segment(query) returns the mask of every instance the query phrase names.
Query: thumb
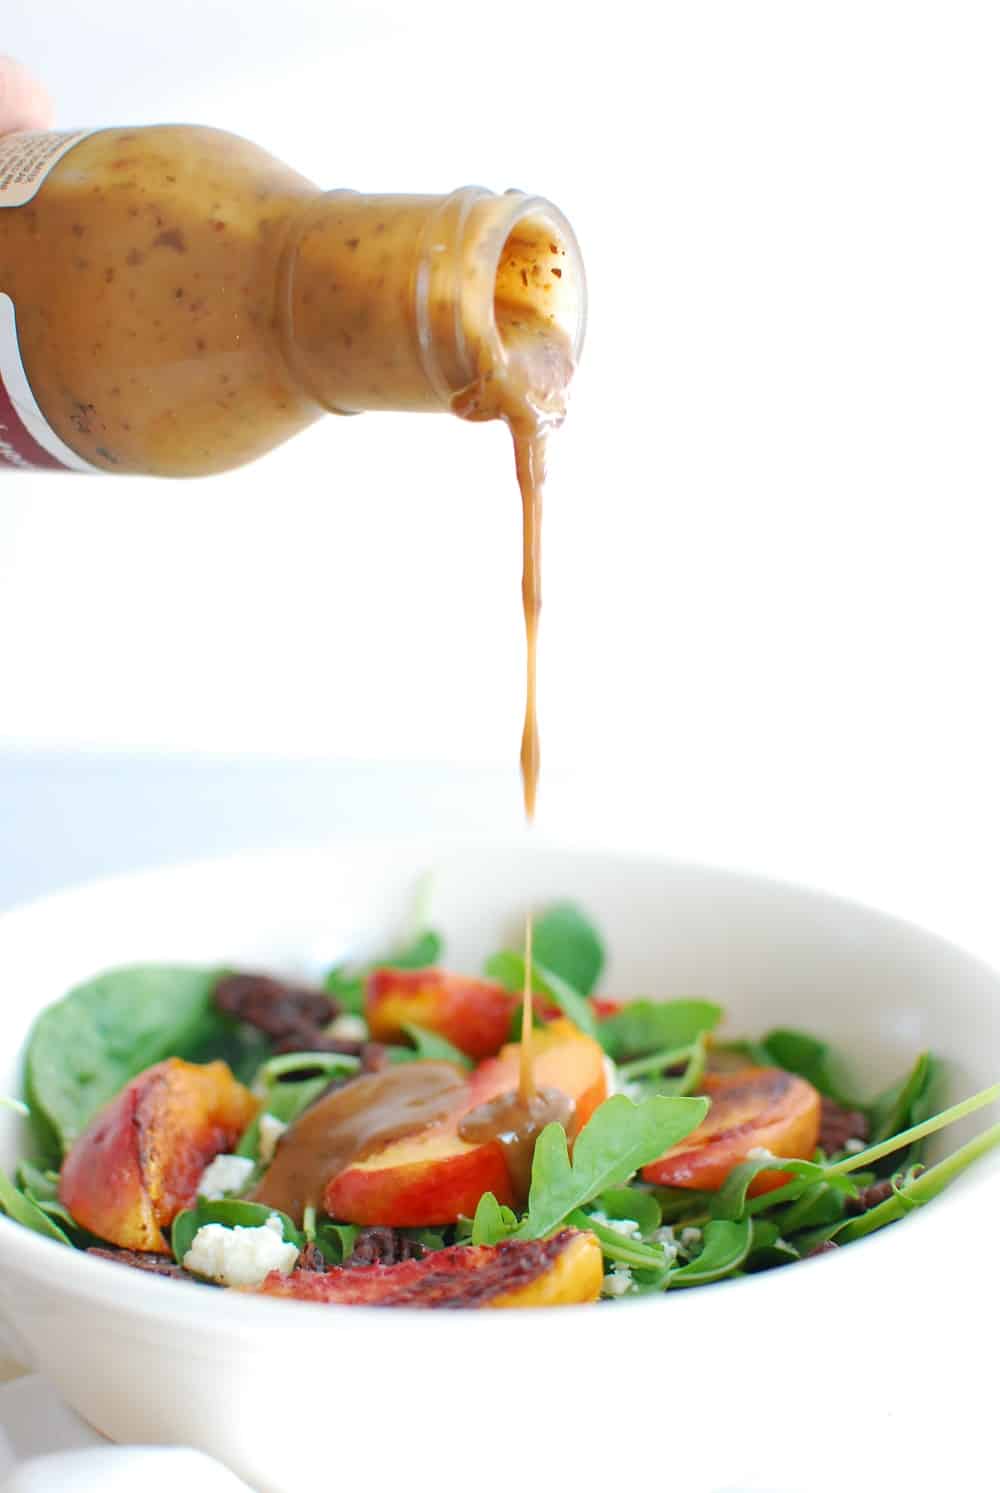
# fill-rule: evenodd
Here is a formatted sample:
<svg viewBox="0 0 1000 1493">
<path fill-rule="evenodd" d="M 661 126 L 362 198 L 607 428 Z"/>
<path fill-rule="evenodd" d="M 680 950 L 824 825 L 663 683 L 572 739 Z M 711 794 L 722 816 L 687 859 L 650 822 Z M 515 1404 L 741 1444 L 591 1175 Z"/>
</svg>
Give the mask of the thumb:
<svg viewBox="0 0 1000 1493">
<path fill-rule="evenodd" d="M 45 129 L 52 123 L 53 109 L 48 93 L 19 62 L 6 56 L 0 56 L 0 134 L 20 130 Z"/>
</svg>

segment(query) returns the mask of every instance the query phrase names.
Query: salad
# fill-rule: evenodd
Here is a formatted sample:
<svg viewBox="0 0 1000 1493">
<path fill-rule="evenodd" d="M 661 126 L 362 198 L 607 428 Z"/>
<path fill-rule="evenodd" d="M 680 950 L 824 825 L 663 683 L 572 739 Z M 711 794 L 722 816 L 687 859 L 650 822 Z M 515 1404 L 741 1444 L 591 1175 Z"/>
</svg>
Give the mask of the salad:
<svg viewBox="0 0 1000 1493">
<path fill-rule="evenodd" d="M 786 1028 L 750 1038 L 725 1035 L 722 1008 L 707 999 L 619 999 L 595 994 L 606 959 L 601 937 L 580 908 L 561 902 L 536 917 L 530 969 L 518 951 L 499 950 L 476 977 L 444 971 L 441 938 L 430 929 L 369 967 L 337 967 L 315 988 L 261 973 L 164 965 L 117 968 L 79 986 L 39 1016 L 27 1045 L 24 1098 L 3 1101 L 26 1114 L 33 1149 L 11 1178 L 0 1172 L 0 1206 L 10 1219 L 63 1245 L 161 1276 L 268 1296 L 321 1303 L 452 1308 L 496 1308 L 620 1301 L 779 1268 L 847 1246 L 931 1199 L 1000 1139 L 997 1123 L 932 1167 L 921 1160 L 926 1137 L 1000 1098 L 1000 1085 L 939 1109 L 940 1063 L 925 1051 L 885 1093 L 859 1098 L 846 1067 L 819 1037 Z M 524 988 L 534 995 L 529 1045 L 521 1030 Z"/>
</svg>

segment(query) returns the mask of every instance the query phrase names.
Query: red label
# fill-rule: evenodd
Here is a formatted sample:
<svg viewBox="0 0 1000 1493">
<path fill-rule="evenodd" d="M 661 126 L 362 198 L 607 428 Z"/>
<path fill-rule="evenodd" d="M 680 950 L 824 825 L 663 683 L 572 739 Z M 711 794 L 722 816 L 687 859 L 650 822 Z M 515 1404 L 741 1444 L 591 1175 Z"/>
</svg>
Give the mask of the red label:
<svg viewBox="0 0 1000 1493">
<path fill-rule="evenodd" d="M 39 468 L 49 470 L 65 470 L 64 465 L 43 448 L 32 436 L 17 413 L 0 373 L 0 461 L 19 468 Z"/>
</svg>

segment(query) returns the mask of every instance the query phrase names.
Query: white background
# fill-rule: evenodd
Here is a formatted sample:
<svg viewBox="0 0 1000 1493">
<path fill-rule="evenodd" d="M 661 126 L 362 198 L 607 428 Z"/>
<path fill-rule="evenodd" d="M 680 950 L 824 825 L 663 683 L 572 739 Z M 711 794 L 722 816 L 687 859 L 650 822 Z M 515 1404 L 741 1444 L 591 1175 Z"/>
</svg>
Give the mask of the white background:
<svg viewBox="0 0 1000 1493">
<path fill-rule="evenodd" d="M 864 0 L 612 5 L 225 0 L 3 0 L 0 43 L 49 80 L 64 126 L 190 118 L 250 135 L 326 186 L 441 191 L 469 181 L 540 190 L 574 221 L 588 262 L 592 321 L 573 409 L 556 453 L 546 520 L 542 810 L 603 826 L 642 822 L 664 847 L 804 876 L 908 910 L 975 942 L 993 925 L 1000 804 L 998 500 L 1000 377 L 999 53 L 996 6 Z M 69 477 L 0 477 L 0 743 L 301 755 L 513 768 L 520 723 L 519 517 L 505 432 L 447 418 L 374 416 L 324 423 L 249 470 L 187 485 Z"/>
</svg>

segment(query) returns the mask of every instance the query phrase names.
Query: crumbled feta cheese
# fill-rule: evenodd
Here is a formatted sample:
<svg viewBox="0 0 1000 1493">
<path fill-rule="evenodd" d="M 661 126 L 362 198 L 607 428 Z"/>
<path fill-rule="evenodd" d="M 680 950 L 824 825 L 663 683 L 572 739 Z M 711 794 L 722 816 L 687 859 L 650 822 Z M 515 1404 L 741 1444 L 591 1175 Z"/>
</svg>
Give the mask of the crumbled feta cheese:
<svg viewBox="0 0 1000 1493">
<path fill-rule="evenodd" d="M 631 1269 L 622 1262 L 615 1262 L 610 1273 L 604 1277 L 602 1288 L 602 1295 L 613 1298 L 617 1298 L 625 1295 L 632 1289 L 633 1281 Z"/>
<path fill-rule="evenodd" d="M 629 1219 L 623 1219 L 611 1218 L 600 1210 L 594 1210 L 588 1215 L 594 1222 L 627 1238 L 642 1239 L 641 1230 L 637 1221 Z"/>
<path fill-rule="evenodd" d="M 770 1151 L 764 1147 L 754 1147 L 748 1151 L 746 1159 L 756 1161 L 767 1161 L 775 1159 Z"/>
<path fill-rule="evenodd" d="M 671 1264 L 677 1256 L 679 1247 L 675 1237 L 673 1228 L 669 1225 L 663 1225 L 651 1235 L 651 1241 L 663 1247 L 666 1263 Z"/>
<path fill-rule="evenodd" d="M 638 1081 L 627 1081 L 619 1085 L 619 1092 L 624 1095 L 635 1103 L 642 1102 L 646 1095 L 647 1091 L 643 1084 Z"/>
<path fill-rule="evenodd" d="M 240 1192 L 246 1185 L 254 1169 L 254 1164 L 251 1159 L 229 1154 L 219 1154 L 209 1165 L 203 1173 L 198 1185 L 197 1192 L 199 1196 L 207 1200 L 220 1200 L 230 1194 Z"/>
<path fill-rule="evenodd" d="M 687 1251 L 701 1243 L 702 1237 L 702 1229 L 694 1227 L 686 1227 L 681 1230 L 679 1242 L 682 1248 Z"/>
<path fill-rule="evenodd" d="M 265 1165 L 269 1165 L 273 1158 L 279 1140 L 288 1128 L 286 1124 L 269 1112 L 264 1112 L 259 1116 L 258 1125 L 258 1160 Z"/>
<path fill-rule="evenodd" d="M 369 1032 L 367 1023 L 360 1015 L 344 1012 L 336 1017 L 326 1028 L 326 1035 L 337 1040 L 352 1042 L 362 1042 L 368 1039 Z"/>
<path fill-rule="evenodd" d="M 259 1285 L 271 1271 L 277 1270 L 286 1275 L 293 1270 L 299 1256 L 296 1244 L 284 1242 L 281 1219 L 273 1215 L 260 1227 L 227 1227 L 220 1224 L 206 1224 L 198 1230 L 182 1262 L 185 1269 L 225 1286 L 234 1287 Z"/>
<path fill-rule="evenodd" d="M 611 1058 L 605 1054 L 603 1061 L 607 1095 L 611 1096 L 623 1090 L 618 1077 L 617 1067 Z"/>
<path fill-rule="evenodd" d="M 845 1152 L 849 1154 L 858 1154 L 864 1150 L 866 1143 L 861 1139 L 854 1137 L 847 1139 L 844 1145 Z"/>
</svg>

